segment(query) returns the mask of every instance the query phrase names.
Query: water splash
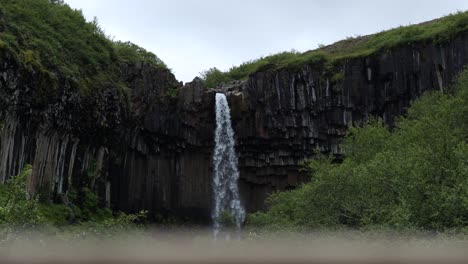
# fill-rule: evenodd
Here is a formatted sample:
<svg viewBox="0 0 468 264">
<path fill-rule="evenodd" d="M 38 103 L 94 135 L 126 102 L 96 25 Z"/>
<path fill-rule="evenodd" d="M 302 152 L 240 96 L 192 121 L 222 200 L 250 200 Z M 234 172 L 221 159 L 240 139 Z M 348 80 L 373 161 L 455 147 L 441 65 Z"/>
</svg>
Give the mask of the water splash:
<svg viewBox="0 0 468 264">
<path fill-rule="evenodd" d="M 226 223 L 223 222 L 223 215 L 227 214 L 234 219 L 233 221 L 239 231 L 242 224 L 245 218 L 245 210 L 240 201 L 238 186 L 239 173 L 238 168 L 238 159 L 235 152 L 234 145 L 235 147 L 234 132 L 231 123 L 230 109 L 225 95 L 217 92 L 216 97 L 216 119 L 215 146 L 213 158 L 214 174 L 213 180 L 214 206 L 212 216 L 214 227 L 214 234 L 216 239 L 220 230 Z"/>
</svg>

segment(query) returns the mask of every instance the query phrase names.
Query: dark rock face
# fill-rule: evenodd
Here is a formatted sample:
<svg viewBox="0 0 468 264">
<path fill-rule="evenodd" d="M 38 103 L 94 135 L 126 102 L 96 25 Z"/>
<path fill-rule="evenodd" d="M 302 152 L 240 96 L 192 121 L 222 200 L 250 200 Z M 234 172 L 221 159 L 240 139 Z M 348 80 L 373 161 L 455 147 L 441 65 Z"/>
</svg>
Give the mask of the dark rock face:
<svg viewBox="0 0 468 264">
<path fill-rule="evenodd" d="M 299 183 L 308 179 L 307 173 L 299 171 L 301 161 L 312 158 L 316 149 L 338 155 L 342 154 L 339 144 L 341 138 L 346 134 L 348 126 L 354 123 L 361 123 L 372 117 L 382 117 L 387 124 L 392 125 L 396 117 L 405 113 L 412 100 L 429 90 L 443 90 L 468 63 L 468 35 L 465 34 L 442 46 L 436 46 L 419 44 L 397 48 L 391 51 L 365 58 L 349 59 L 334 70 L 344 77 L 339 81 L 323 75 L 324 69 L 307 67 L 295 72 L 286 71 L 258 73 L 250 77 L 247 81 L 235 84 L 227 89 L 236 91 L 229 96 L 234 127 L 237 135 L 243 195 L 248 211 L 254 211 L 262 208 L 267 194 L 275 191 L 293 188 Z"/>
<path fill-rule="evenodd" d="M 155 215 L 170 215 L 189 216 L 193 219 L 206 219 L 209 214 L 211 205 L 211 152 L 214 128 L 214 93 L 205 93 L 205 89 L 200 80 L 195 80 L 184 87 L 176 98 L 169 98 L 162 95 L 167 91 L 163 88 L 160 92 L 152 93 L 153 87 L 141 84 L 148 75 L 144 74 L 136 77 L 133 81 L 132 91 L 134 96 L 134 102 L 133 107 L 140 108 L 139 102 L 146 99 L 144 114 L 139 117 L 141 123 L 126 133 L 126 142 L 117 152 L 116 157 L 112 158 L 110 169 L 112 192 L 112 203 L 122 210 L 129 211 L 135 211 L 141 209 L 147 209 Z M 149 93 L 153 98 L 148 98 Z M 132 111 L 138 114 L 140 111 Z"/>
<path fill-rule="evenodd" d="M 96 155 L 117 137 L 126 116 L 126 107 L 119 90 L 111 87 L 96 91 L 86 96 L 80 91 L 76 82 L 68 79 L 63 79 L 40 71 L 31 66 L 20 65 L 10 54 L 0 52 L 1 61 L 0 96 L 1 100 L 0 119 L 3 124 L 3 128 L 0 132 L 0 181 L 4 183 L 10 176 L 17 175 L 24 165 L 29 163 L 33 165 L 33 175 L 28 180 L 28 189 L 33 194 L 41 193 L 43 199 L 51 198 L 56 194 L 65 193 L 70 185 L 80 185 L 83 179 L 87 177 L 87 170 L 93 162 L 102 163 Z"/>
<path fill-rule="evenodd" d="M 21 66 L 6 54 L 0 54 L 0 120 L 5 124 L 0 134 L 0 180 L 4 181 L 17 173 L 27 163 L 33 164 L 33 174 L 28 183 L 29 191 L 50 199 L 85 185 L 97 190 L 105 203 L 115 209 L 133 212 L 146 208 L 152 216 L 172 214 L 205 221 L 209 219 L 212 201 L 211 179 L 212 175 L 211 159 L 215 126 L 215 91 L 227 93 L 229 101 L 239 157 L 241 196 L 249 212 L 264 208 L 264 198 L 271 192 L 293 188 L 308 179 L 307 173 L 300 170 L 301 162 L 314 156 L 315 151 L 330 152 L 337 155 L 342 155 L 339 143 L 351 124 L 364 122 L 372 116 L 382 117 L 387 124 L 393 124 L 396 116 L 404 114 L 411 101 L 428 90 L 443 90 L 468 62 L 468 34 L 464 33 L 444 45 L 417 44 L 401 47 L 365 58 L 349 59 L 336 66 L 331 73 L 322 66 L 305 66 L 301 69 L 260 72 L 251 75 L 248 80 L 235 82 L 215 90 L 207 90 L 200 78 L 182 87 L 170 72 L 143 64 L 121 65 L 122 78 L 129 86 L 128 92 L 112 87 L 107 87 L 84 96 L 72 80 L 56 78 L 53 82 L 33 69 Z"/>
</svg>

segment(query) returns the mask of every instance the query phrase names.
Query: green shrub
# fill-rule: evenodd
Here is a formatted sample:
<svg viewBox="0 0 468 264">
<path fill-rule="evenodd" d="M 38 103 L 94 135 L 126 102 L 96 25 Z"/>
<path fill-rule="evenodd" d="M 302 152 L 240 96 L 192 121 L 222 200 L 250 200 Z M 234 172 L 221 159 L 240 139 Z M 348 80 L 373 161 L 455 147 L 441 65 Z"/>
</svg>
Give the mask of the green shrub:
<svg viewBox="0 0 468 264">
<path fill-rule="evenodd" d="M 145 62 L 153 65 L 160 68 L 166 68 L 167 70 L 167 65 L 153 53 L 150 52 L 141 47 L 138 46 L 130 42 L 126 42 L 116 41 L 114 44 L 116 52 L 120 59 L 132 63 L 141 62 Z"/>
<path fill-rule="evenodd" d="M 336 73 L 332 76 L 331 80 L 332 82 L 337 83 L 342 82 L 344 79 L 344 72 L 341 71 Z"/>
<path fill-rule="evenodd" d="M 6 183 L 0 187 L 0 226 L 4 227 L 7 226 L 18 228 L 27 228 L 35 226 L 42 221 L 38 212 L 38 200 L 30 198 L 26 190 L 26 178 L 31 174 L 32 170 L 31 166 L 27 165 L 18 176 L 11 177 Z"/>
<path fill-rule="evenodd" d="M 218 69 L 216 68 L 211 68 L 201 73 L 201 77 L 204 81 L 207 87 L 210 88 L 217 88 L 215 87 L 219 85 L 233 80 L 229 77 L 229 76 Z"/>
<path fill-rule="evenodd" d="M 38 203 L 38 213 L 41 218 L 41 223 L 46 225 L 50 225 L 59 227 L 64 226 L 68 224 L 68 220 L 72 213 L 71 209 L 65 205 L 61 204 L 43 203 Z"/>
<path fill-rule="evenodd" d="M 167 88 L 166 96 L 167 96 L 171 98 L 176 98 L 178 94 L 180 89 L 178 89 L 180 88 L 176 86 L 172 86 Z"/>
<path fill-rule="evenodd" d="M 39 203 L 39 197 L 30 198 L 26 190 L 26 179 L 31 175 L 32 171 L 31 165 L 27 165 L 18 176 L 12 177 L 7 181 L 5 185 L 0 185 L 0 236 L 4 237 L 12 232 L 40 229 L 44 227 L 51 228 L 54 233 L 89 235 L 97 236 L 101 235 L 108 236 L 112 236 L 117 235 L 121 232 L 134 230 L 139 228 L 138 224 L 145 221 L 147 212 L 143 211 L 135 214 L 126 214 L 121 212 L 116 217 L 110 209 L 99 207 L 99 200 L 95 193 L 86 188 L 81 191 L 78 196 L 70 196 L 75 200 L 80 201 L 70 207 L 62 204 L 44 203 Z M 74 220 L 73 223 L 68 220 Z M 71 218 L 75 215 L 75 219 Z"/>
<path fill-rule="evenodd" d="M 220 224 L 224 227 L 235 227 L 236 225 L 234 216 L 229 211 L 225 210 L 223 211 L 222 211 L 220 215 L 218 220 Z"/>
</svg>

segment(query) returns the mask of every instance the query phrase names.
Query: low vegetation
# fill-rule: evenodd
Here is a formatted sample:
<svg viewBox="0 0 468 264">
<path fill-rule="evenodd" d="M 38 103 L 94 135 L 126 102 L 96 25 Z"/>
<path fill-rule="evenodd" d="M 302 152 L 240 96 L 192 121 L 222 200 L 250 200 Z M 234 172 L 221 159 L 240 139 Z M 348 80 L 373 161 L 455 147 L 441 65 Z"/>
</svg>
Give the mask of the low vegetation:
<svg viewBox="0 0 468 264">
<path fill-rule="evenodd" d="M 259 71 L 285 69 L 296 69 L 305 65 L 313 65 L 321 67 L 325 65 L 329 67 L 342 60 L 352 58 L 368 56 L 375 53 L 388 50 L 403 45 L 410 45 L 417 42 L 429 42 L 439 44 L 449 40 L 462 32 L 468 31 L 468 11 L 466 12 L 460 12 L 432 21 L 420 24 L 400 27 L 368 36 L 349 38 L 328 46 L 321 45 L 319 49 L 308 51 L 303 53 L 295 51 L 284 52 L 264 57 L 235 66 L 224 72 L 216 68 L 212 68 L 201 73 L 202 80 L 203 78 L 209 88 L 213 88 L 223 83 L 247 78 L 251 74 Z"/>
<path fill-rule="evenodd" d="M 41 222 L 41 217 L 39 216 L 38 199 L 29 197 L 26 191 L 26 178 L 31 172 L 31 166 L 27 166 L 18 176 L 10 178 L 5 185 L 1 185 L 0 192 L 0 226 L 11 226 L 23 228 L 33 227 Z"/>
<path fill-rule="evenodd" d="M 237 66 L 232 67 L 227 72 L 223 72 L 216 68 L 212 68 L 201 73 L 201 77 L 209 88 L 213 88 L 222 83 L 226 83 L 235 80 L 239 80 L 247 78 L 252 73 L 263 70 L 271 69 L 275 69 L 283 67 L 297 65 L 301 63 L 310 63 L 314 64 L 326 61 L 325 60 L 325 54 L 320 51 L 316 51 L 305 54 L 293 50 L 288 52 L 284 52 L 272 55 L 255 60 L 249 61 Z"/>
<path fill-rule="evenodd" d="M 109 208 L 103 208 L 99 206 L 99 201 L 95 193 L 86 188 L 80 189 L 80 195 L 70 195 L 71 201 L 68 205 L 39 202 L 39 197 L 30 197 L 26 190 L 26 180 L 30 175 L 33 169 L 28 164 L 19 175 L 11 178 L 7 181 L 5 185 L 0 185 L 0 241 L 13 232 L 21 232 L 36 231 L 42 228 L 48 232 L 59 233 L 70 238 L 84 238 L 93 236 L 108 237 L 130 230 L 134 231 L 139 228 L 138 224 L 146 219 L 146 212 L 143 211 L 136 214 L 128 214 L 122 213 L 114 214 Z"/>
<path fill-rule="evenodd" d="M 59 77 L 78 81 L 83 90 L 88 89 L 92 90 L 112 86 L 121 88 L 119 67 L 122 62 L 134 63 L 140 61 L 151 64 L 156 67 L 167 68 L 165 64 L 154 54 L 130 42 L 115 42 L 106 35 L 99 25 L 96 19 L 90 23 L 86 21 L 81 11 L 72 9 L 62 1 L 52 0 L 0 0 L 0 54 L 8 54 L 20 63 L 49 75 L 48 81 L 49 85 Z"/>
<path fill-rule="evenodd" d="M 409 110 L 408 115 L 397 122 L 396 128 L 391 131 L 379 120 L 371 121 L 363 127 L 353 127 L 344 141 L 345 158 L 339 163 L 331 156 L 319 155 L 307 165 L 312 177 L 310 182 L 293 191 L 272 194 L 268 199 L 269 210 L 249 215 L 248 224 L 255 227 L 264 227 L 271 230 L 289 228 L 332 229 L 349 228 L 365 230 L 372 229 L 402 229 L 468 232 L 468 75 L 468 68 L 460 76 L 450 95 L 437 92 L 425 95 L 414 103 Z"/>
<path fill-rule="evenodd" d="M 114 48 L 118 56 L 121 61 L 125 61 L 131 63 L 144 62 L 155 66 L 161 68 L 168 68 L 166 64 L 153 53 L 148 51 L 141 47 L 130 42 L 126 42 L 116 41 L 114 44 Z"/>
</svg>

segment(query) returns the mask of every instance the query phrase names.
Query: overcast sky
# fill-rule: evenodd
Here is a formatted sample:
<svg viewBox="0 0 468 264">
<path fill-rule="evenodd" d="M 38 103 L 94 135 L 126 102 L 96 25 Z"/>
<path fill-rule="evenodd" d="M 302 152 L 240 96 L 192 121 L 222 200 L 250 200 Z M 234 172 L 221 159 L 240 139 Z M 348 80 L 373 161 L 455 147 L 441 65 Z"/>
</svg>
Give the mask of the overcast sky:
<svg viewBox="0 0 468 264">
<path fill-rule="evenodd" d="M 455 12 L 468 10 L 468 0 L 388 0 L 384 1 L 368 0 L 212 0 L 65 0 L 71 7 L 82 10 L 87 19 L 91 20 L 96 17 L 107 34 L 112 36 L 117 40 L 131 41 L 153 52 L 169 65 L 178 79 L 185 82 L 190 81 L 202 71 L 215 66 L 222 70 L 226 70 L 245 61 L 281 51 L 294 49 L 304 51 L 317 48 L 319 44 L 329 44 L 349 36 L 364 35 L 399 26 L 422 22 Z"/>
</svg>

